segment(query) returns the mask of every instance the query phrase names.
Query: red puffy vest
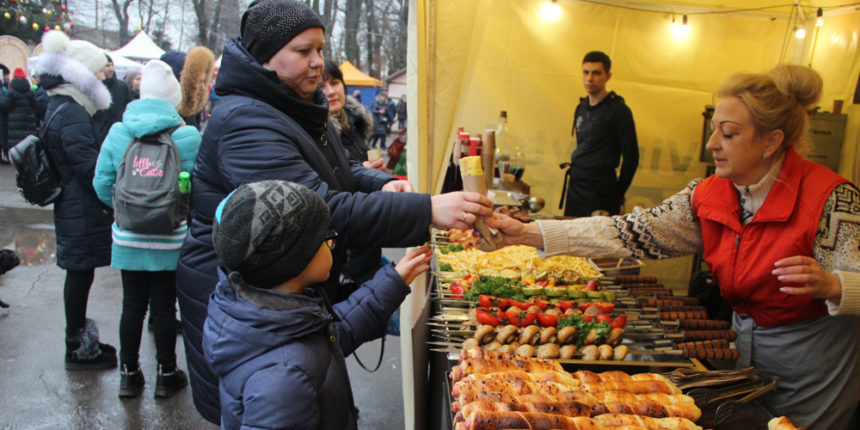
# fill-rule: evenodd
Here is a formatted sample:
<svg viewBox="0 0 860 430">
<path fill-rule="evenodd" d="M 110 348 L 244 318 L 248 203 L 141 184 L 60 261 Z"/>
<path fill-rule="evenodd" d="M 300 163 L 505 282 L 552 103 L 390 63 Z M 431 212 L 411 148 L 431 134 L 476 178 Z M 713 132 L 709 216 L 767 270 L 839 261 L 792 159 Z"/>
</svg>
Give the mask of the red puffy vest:
<svg viewBox="0 0 860 430">
<path fill-rule="evenodd" d="M 761 207 L 746 225 L 741 225 L 738 191 L 729 180 L 711 176 L 696 187 L 693 198 L 693 209 L 699 219 L 702 231 L 704 257 L 720 287 L 721 294 L 737 313 L 752 315 L 758 326 L 769 327 L 793 324 L 826 314 L 825 302 L 804 295 L 794 296 L 782 293 L 778 289 L 783 285 L 772 273 L 774 262 L 783 258 L 799 255 L 812 257 L 814 242 L 825 202 L 836 186 L 848 181 L 825 167 L 806 160 L 790 149 L 777 179 Z"/>
</svg>

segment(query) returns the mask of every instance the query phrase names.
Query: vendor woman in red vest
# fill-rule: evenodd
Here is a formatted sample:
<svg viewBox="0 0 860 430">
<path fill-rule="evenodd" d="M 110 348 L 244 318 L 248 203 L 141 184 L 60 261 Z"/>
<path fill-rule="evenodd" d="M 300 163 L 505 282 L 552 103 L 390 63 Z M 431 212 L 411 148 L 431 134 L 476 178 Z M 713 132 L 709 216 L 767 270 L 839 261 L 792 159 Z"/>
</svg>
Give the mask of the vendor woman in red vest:
<svg viewBox="0 0 860 430">
<path fill-rule="evenodd" d="M 507 243 L 534 245 L 547 255 L 561 254 L 659 259 L 702 253 L 720 285 L 721 294 L 734 310 L 733 327 L 739 336 L 736 343 L 742 354 L 737 367 L 755 366 L 762 375 L 779 377 L 779 388 L 768 400 L 779 414 L 788 416 L 796 425 L 814 430 L 858 428 L 853 420 L 860 397 L 860 268 L 860 192 L 855 185 L 824 167 L 802 158 L 809 126 L 807 109 L 819 100 L 823 81 L 814 70 L 801 66 L 781 65 L 766 74 L 740 74 L 727 79 L 716 94 L 719 98 L 712 121 L 714 131 L 706 147 L 714 155 L 716 174 L 704 180 L 694 180 L 683 190 L 651 209 L 637 208 L 629 215 L 557 221 L 549 220 L 526 224 L 498 215 L 489 224 L 507 233 Z"/>
</svg>

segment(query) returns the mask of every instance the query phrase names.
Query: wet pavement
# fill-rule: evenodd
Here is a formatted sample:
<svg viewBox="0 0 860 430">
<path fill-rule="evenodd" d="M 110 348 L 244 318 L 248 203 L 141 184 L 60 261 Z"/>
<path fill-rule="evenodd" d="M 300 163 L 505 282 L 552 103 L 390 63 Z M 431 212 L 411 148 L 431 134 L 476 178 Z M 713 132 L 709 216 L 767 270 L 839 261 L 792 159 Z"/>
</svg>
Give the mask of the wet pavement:
<svg viewBox="0 0 860 430">
<path fill-rule="evenodd" d="M 203 419 L 193 407 L 190 386 L 171 398 L 156 400 L 153 396 L 156 373 L 155 346 L 151 334 L 144 332 L 140 354 L 146 385 L 143 395 L 135 399 L 122 400 L 118 398 L 119 373 L 117 369 L 98 371 L 66 371 L 63 366 L 65 349 L 62 289 L 65 273 L 55 265 L 55 241 L 51 208 L 31 207 L 15 190 L 14 167 L 0 164 L 0 248 L 14 249 L 22 264 L 0 277 L 0 299 L 12 307 L 0 310 L 0 411 L 0 429 L 197 429 L 210 430 L 219 428 Z M 399 337 L 388 336 L 385 342 L 385 352 L 379 371 L 370 374 L 359 367 L 354 357 L 347 358 L 354 395 L 360 412 L 359 429 L 398 429 L 403 427 Z M 87 315 L 97 322 L 102 341 L 118 347 L 118 331 L 122 294 L 119 271 L 108 267 L 96 269 L 95 281 L 91 290 Z M 367 366 L 375 366 L 380 350 L 380 340 L 362 346 L 356 353 Z M 176 350 L 181 369 L 186 369 L 182 338 L 178 337 Z M 399 257 L 403 253 L 398 250 L 386 250 L 388 257 Z"/>
</svg>

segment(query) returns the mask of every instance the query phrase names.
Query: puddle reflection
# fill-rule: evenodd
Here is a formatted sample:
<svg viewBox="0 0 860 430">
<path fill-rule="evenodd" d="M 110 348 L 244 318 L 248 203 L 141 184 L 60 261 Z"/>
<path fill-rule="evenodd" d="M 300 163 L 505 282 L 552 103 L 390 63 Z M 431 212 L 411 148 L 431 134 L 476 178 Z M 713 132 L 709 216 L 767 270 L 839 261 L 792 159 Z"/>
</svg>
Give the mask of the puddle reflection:
<svg viewBox="0 0 860 430">
<path fill-rule="evenodd" d="M 18 255 L 22 265 L 30 266 L 44 264 L 53 264 L 56 260 L 56 241 L 52 214 L 52 210 L 20 208 L 0 208 L 0 245 L 4 248 L 11 249 Z"/>
</svg>

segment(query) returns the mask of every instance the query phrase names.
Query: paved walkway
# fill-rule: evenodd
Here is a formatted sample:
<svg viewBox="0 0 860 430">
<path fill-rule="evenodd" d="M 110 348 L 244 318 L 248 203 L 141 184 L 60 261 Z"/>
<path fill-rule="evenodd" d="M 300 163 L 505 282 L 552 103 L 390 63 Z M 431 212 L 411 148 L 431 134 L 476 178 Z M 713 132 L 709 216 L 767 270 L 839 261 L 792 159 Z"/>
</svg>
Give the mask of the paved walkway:
<svg viewBox="0 0 860 430">
<path fill-rule="evenodd" d="M 149 333 L 144 333 L 141 349 L 141 363 L 147 382 L 144 394 L 136 399 L 121 401 L 117 396 L 119 377 L 118 370 L 69 372 L 64 369 L 64 315 L 62 297 L 64 272 L 56 266 L 53 251 L 55 244 L 51 209 L 31 206 L 22 200 L 14 185 L 14 168 L 0 164 L 0 248 L 15 249 L 25 263 L 0 277 L 0 298 L 12 307 L 0 310 L 0 420 L 0 429 L 190 429 L 213 430 L 219 428 L 202 419 L 193 406 L 190 387 L 170 399 L 154 400 L 153 394 L 156 371 L 154 340 Z M 387 337 L 383 363 L 378 373 L 369 373 L 359 368 L 353 356 L 347 359 L 354 395 L 360 411 L 359 427 L 363 429 L 398 429 L 403 427 L 399 338 Z M 122 294 L 119 271 L 106 267 L 97 269 L 89 301 L 88 316 L 96 320 L 103 341 L 118 347 L 118 329 Z M 358 352 L 364 364 L 375 365 L 381 343 L 377 341 L 363 346 Z M 186 369 L 181 336 L 176 344 L 180 367 Z"/>
</svg>

